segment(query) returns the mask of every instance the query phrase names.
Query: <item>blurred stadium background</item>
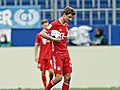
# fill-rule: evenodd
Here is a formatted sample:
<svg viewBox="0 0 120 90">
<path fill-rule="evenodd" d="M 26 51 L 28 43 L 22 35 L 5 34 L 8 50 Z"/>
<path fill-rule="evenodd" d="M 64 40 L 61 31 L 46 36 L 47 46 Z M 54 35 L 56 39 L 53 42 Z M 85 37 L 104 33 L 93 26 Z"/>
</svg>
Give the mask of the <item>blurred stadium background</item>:
<svg viewBox="0 0 120 90">
<path fill-rule="evenodd" d="M 104 28 L 105 32 L 105 34 L 107 37 L 109 45 L 119 45 L 120 43 L 120 37 L 119 33 L 120 33 L 119 27 L 120 21 L 120 0 L 0 0 L 0 4 L 2 8 L 4 5 L 7 9 L 8 6 L 13 6 L 14 8 L 18 6 L 34 6 L 39 5 L 40 10 L 39 11 L 40 17 L 41 17 L 39 21 L 38 22 L 39 24 L 41 19 L 48 19 L 49 21 L 50 22 L 60 17 L 62 12 L 63 8 L 67 6 L 71 6 L 71 7 L 75 8 L 77 14 L 73 20 L 69 23 L 70 25 L 70 27 L 84 25 L 89 25 L 93 27 L 93 31 L 89 33 L 92 40 L 94 36 L 94 30 L 96 27 L 100 27 Z M 40 31 L 40 29 L 36 27 L 40 27 L 38 23 L 37 25 L 33 25 L 33 27 L 31 28 L 25 28 L 19 25 L 16 27 L 13 26 L 13 28 L 10 27 L 12 30 L 11 40 L 13 44 L 13 46 L 33 46 L 36 32 Z M 7 27 L 3 25 L 3 29 Z M 29 16 L 25 18 L 27 19 L 28 18 L 29 20 Z M 22 35 L 22 37 L 19 37 L 19 35 Z M 24 16 L 23 14 L 23 18 L 24 20 Z M 26 35 L 27 33 L 27 37 L 26 39 Z"/>
<path fill-rule="evenodd" d="M 32 78 L 34 84 L 32 85 L 35 85 L 34 76 L 36 81 L 37 80 L 39 79 L 39 71 L 33 71 L 36 70 L 36 64 L 32 65 L 34 58 L 34 51 L 33 47 L 27 47 L 30 46 L 34 46 L 35 34 L 41 30 L 40 24 L 42 19 L 48 19 L 49 21 L 50 22 L 60 17 L 63 9 L 64 7 L 69 6 L 73 7 L 76 11 L 76 15 L 74 19 L 68 24 L 70 24 L 70 28 L 76 26 L 85 25 L 92 26 L 93 30 L 93 31 L 90 32 L 90 38 L 93 39 L 94 35 L 94 30 L 96 27 L 100 27 L 104 28 L 106 37 L 107 37 L 109 45 L 120 45 L 120 0 L 0 0 L 0 30 L 11 30 L 10 35 L 10 39 L 13 45 L 14 46 L 18 46 L 20 47 L 13 47 L 9 49 L 1 48 L 0 49 L 1 58 L 0 63 L 1 70 L 0 90 L 8 90 L 6 89 L 1 89 L 3 88 L 7 88 L 12 86 L 15 82 L 10 86 L 9 83 L 13 81 L 12 80 L 13 77 L 20 78 L 19 75 L 22 76 L 18 73 L 24 72 L 30 68 L 32 72 L 32 76 L 30 75 L 33 79 Z M 114 48 L 106 46 L 107 47 L 100 47 L 96 48 L 92 47 L 87 47 L 87 50 L 83 47 L 70 47 L 71 55 L 73 60 L 77 59 L 74 55 L 80 53 L 83 60 L 74 61 L 73 64 L 75 66 L 74 70 L 81 68 L 80 70 L 84 70 L 81 72 L 84 73 L 83 71 L 88 69 L 89 72 L 85 74 L 95 73 L 94 70 L 90 71 L 89 67 L 93 66 L 95 66 L 91 69 L 98 68 L 97 65 L 100 66 L 98 70 L 101 70 L 99 74 L 97 74 L 99 79 L 100 73 L 104 74 L 104 78 L 102 78 L 105 85 L 101 85 L 102 81 L 98 84 L 98 87 L 100 86 L 102 88 L 96 88 L 93 86 L 97 87 L 97 85 L 90 83 L 86 83 L 94 88 L 92 88 L 87 87 L 84 83 L 80 84 L 81 86 L 78 85 L 83 81 L 82 77 L 81 77 L 77 84 L 76 83 L 72 85 L 74 89 L 70 89 L 73 90 L 120 90 L 119 85 L 120 85 L 119 80 L 120 80 L 119 75 L 120 75 L 119 70 L 119 55 L 120 51 L 119 50 L 119 46 L 115 46 L 118 48 Z M 29 12 L 29 9 L 33 9 L 36 10 L 39 15 L 38 19 L 35 23 L 30 26 L 29 21 L 31 21 L 34 16 L 34 12 Z M 13 24 L 11 26 L 9 21 L 3 17 L 7 17 L 8 12 L 7 14 L 2 13 L 6 10 L 10 10 L 11 12 L 11 20 Z M 85 66 L 79 66 L 78 62 L 82 64 L 79 65 L 85 65 L 89 60 L 89 56 L 86 60 L 85 56 L 86 52 L 90 57 L 95 54 L 94 58 L 90 58 L 91 62 L 88 64 L 89 68 L 85 68 Z M 16 14 L 17 10 L 23 10 L 27 10 L 20 13 L 20 20 L 16 20 L 14 15 Z M 20 69 L 21 65 L 19 65 L 19 69 L 16 64 L 20 64 L 27 63 L 28 65 L 27 69 L 23 69 L 27 66 L 24 65 L 21 67 L 25 67 Z M 81 74 L 77 75 L 79 71 L 77 73 L 77 70 L 73 76 L 78 78 Z M 9 67 L 12 72 L 13 71 L 11 75 L 10 71 L 6 72 Z M 20 22 L 21 19 L 25 24 L 23 26 Z M 5 78 L 4 76 L 9 77 L 9 73 L 11 77 L 10 77 L 6 79 Z M 93 80 L 95 74 L 91 74 Z M 27 75 L 23 74 L 26 76 L 31 73 L 29 70 Z M 108 66 L 109 68 L 108 67 L 104 72 L 104 68 Z M 13 72 L 17 73 L 18 76 L 14 76 L 15 74 Z M 89 54 L 89 50 L 91 53 L 93 49 L 93 53 Z M 22 55 L 28 53 L 28 56 Z M 10 59 L 14 61 L 6 61 Z M 74 81 L 79 79 L 73 79 L 73 83 Z M 15 86 L 19 86 L 16 82 Z M 19 51 L 19 54 L 14 53 Z M 109 52 L 111 56 L 108 58 L 109 54 Z M 36 77 L 33 73 L 37 74 Z M 109 83 L 108 84 L 110 78 L 111 82 Z M 76 50 L 80 50 L 82 52 L 80 52 Z M 105 63 L 102 66 L 101 63 Z M 17 72 L 17 69 L 21 71 Z M 19 82 L 24 82 L 24 80 L 23 80 Z M 21 88 L 18 88 L 18 90 L 21 90 Z M 25 52 L 27 51 L 27 50 L 31 52 Z M 28 63 L 29 61 L 30 59 L 30 64 Z M 22 74 L 23 78 L 25 79 L 25 78 Z M 7 84 L 7 79 L 8 79 L 8 83 Z M 82 89 L 77 89 L 77 88 L 81 88 Z M 12 89 L 7 89 L 10 90 L 14 90 Z M 23 47 L 21 46 L 25 46 L 25 48 Z M 112 64 L 114 64 L 113 66 L 112 68 Z M 5 72 L 3 68 L 5 68 Z M 110 71 L 107 73 L 106 71 Z M 84 75 L 83 73 L 82 76 L 85 76 Z M 115 59 L 116 61 L 112 60 Z M 37 87 L 38 89 L 38 86 L 34 86 Z M 10 78 L 11 81 L 9 81 Z M 95 82 L 95 80 L 92 81 Z M 84 55 L 81 54 L 83 53 Z M 5 56 L 8 55 L 7 57 Z M 29 58 L 27 57 L 30 56 Z M 22 61 L 17 61 L 20 60 Z M 103 61 L 106 60 L 105 62 Z M 108 79 L 107 77 L 108 74 Z M 106 76 L 106 81 L 105 79 Z"/>
</svg>

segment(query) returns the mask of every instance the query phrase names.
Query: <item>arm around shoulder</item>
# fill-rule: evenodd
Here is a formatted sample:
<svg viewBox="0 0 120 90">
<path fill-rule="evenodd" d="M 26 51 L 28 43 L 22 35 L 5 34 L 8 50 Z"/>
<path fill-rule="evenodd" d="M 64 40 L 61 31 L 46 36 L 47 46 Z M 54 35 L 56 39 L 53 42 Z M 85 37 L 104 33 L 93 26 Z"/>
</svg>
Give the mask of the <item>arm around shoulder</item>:
<svg viewBox="0 0 120 90">
<path fill-rule="evenodd" d="M 51 41 L 55 41 L 57 42 L 61 41 L 57 38 L 55 38 L 49 35 L 47 31 L 44 29 L 40 32 L 40 36 L 42 36 L 42 37 L 47 39 Z"/>
</svg>

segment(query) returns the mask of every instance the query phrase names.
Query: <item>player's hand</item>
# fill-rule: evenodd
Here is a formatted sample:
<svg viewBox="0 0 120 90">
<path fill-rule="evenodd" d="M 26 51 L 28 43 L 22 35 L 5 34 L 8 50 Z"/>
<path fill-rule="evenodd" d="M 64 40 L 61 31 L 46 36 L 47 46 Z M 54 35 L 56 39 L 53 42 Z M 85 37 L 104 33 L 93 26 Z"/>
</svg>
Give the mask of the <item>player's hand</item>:
<svg viewBox="0 0 120 90">
<path fill-rule="evenodd" d="M 38 62 L 38 58 L 36 57 L 35 56 L 35 61 Z"/>
<path fill-rule="evenodd" d="M 56 42 L 60 42 L 60 38 L 59 37 L 57 38 L 53 38 L 53 40 L 52 41 Z"/>
</svg>

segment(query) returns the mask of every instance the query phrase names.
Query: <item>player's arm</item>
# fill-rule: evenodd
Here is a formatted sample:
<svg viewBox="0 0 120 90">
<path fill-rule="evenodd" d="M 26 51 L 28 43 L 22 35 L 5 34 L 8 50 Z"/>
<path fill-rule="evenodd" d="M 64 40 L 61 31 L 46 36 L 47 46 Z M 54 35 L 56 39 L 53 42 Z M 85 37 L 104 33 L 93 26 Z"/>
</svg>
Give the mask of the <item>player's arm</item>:
<svg viewBox="0 0 120 90">
<path fill-rule="evenodd" d="M 35 43 L 35 60 L 37 63 L 38 60 L 38 56 L 37 58 L 38 52 L 39 44 L 37 43 Z"/>
<path fill-rule="evenodd" d="M 49 33 L 44 29 L 43 29 L 40 34 L 41 37 L 42 35 L 42 37 L 47 39 L 51 41 L 54 41 L 59 42 L 61 40 L 59 38 L 55 38 L 47 34 Z"/>
<path fill-rule="evenodd" d="M 39 34 L 36 35 L 36 36 L 34 48 L 35 50 L 35 61 L 37 62 L 38 61 L 38 57 L 36 56 L 38 56 L 38 52 L 40 39 L 39 38 Z"/>
</svg>

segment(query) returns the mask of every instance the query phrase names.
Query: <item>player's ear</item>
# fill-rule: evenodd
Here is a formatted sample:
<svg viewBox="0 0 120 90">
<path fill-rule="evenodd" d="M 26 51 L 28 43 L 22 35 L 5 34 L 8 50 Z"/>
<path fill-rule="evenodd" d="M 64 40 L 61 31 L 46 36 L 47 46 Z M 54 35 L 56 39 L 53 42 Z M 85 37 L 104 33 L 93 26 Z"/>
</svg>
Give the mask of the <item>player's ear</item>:
<svg viewBox="0 0 120 90">
<path fill-rule="evenodd" d="M 63 13 L 63 17 L 64 16 L 67 14 Z"/>
</svg>

